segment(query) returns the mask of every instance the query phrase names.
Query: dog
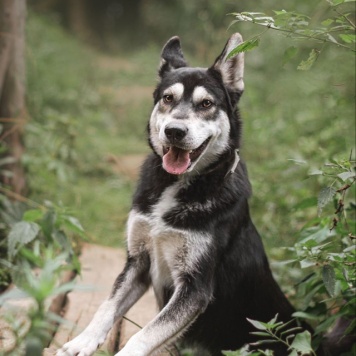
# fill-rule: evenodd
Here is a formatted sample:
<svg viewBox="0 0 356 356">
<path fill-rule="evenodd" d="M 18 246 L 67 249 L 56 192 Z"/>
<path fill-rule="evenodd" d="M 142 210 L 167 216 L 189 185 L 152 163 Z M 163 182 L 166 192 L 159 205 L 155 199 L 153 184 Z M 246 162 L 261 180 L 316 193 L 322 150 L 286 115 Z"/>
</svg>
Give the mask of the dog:
<svg viewBox="0 0 356 356">
<path fill-rule="evenodd" d="M 278 313 L 278 320 L 296 325 L 291 314 L 295 311 L 274 279 L 259 235 L 251 220 L 248 205 L 251 189 L 245 164 L 240 158 L 242 125 L 237 104 L 244 90 L 244 54 L 240 53 L 232 58 L 227 58 L 229 53 L 242 42 L 241 34 L 235 33 L 230 38 L 212 66 L 208 68 L 192 68 L 187 65 L 178 37 L 171 38 L 163 48 L 158 72 L 159 82 L 154 92 L 154 107 L 147 126 L 149 144 L 152 151 L 143 164 L 127 225 L 127 261 L 123 271 L 116 280 L 109 298 L 100 306 L 93 319 L 82 333 L 64 345 L 57 355 L 90 356 L 104 340 L 116 320 L 124 315 L 152 284 L 160 311 L 152 321 L 130 339 L 117 356 L 141 356 L 155 354 L 177 341 L 194 349 L 194 355 L 222 355 L 221 350 L 235 350 L 260 338 L 250 333 L 256 331 L 246 318 L 268 322 Z M 267 344 L 276 356 L 286 356 L 288 352 L 284 344 Z"/>
</svg>

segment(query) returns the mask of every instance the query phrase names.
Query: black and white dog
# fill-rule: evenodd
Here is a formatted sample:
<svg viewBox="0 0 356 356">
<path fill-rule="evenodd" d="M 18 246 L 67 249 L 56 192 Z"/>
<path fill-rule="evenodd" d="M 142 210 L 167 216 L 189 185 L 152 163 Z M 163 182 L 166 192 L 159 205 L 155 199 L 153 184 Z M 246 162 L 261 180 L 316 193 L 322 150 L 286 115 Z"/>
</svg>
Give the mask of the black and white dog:
<svg viewBox="0 0 356 356">
<path fill-rule="evenodd" d="M 124 315 L 152 284 L 160 311 L 152 321 L 130 339 L 117 356 L 139 356 L 155 354 L 177 340 L 196 348 L 196 355 L 221 355 L 221 350 L 234 350 L 257 340 L 250 332 L 254 330 L 246 318 L 268 321 L 278 313 L 278 320 L 286 322 L 292 319 L 293 308 L 287 300 L 272 276 L 260 237 L 250 218 L 248 204 L 251 189 L 245 165 L 239 158 L 241 123 L 236 105 L 243 92 L 244 57 L 242 53 L 228 60 L 227 54 L 243 40 L 239 34 L 233 34 L 221 54 L 209 69 L 188 67 L 183 55 L 178 37 L 171 38 L 163 48 L 159 72 L 160 81 L 154 93 L 154 108 L 148 124 L 149 142 L 153 152 L 144 163 L 128 221 L 127 260 L 124 270 L 117 278 L 110 296 L 100 307 L 88 327 L 77 337 L 64 345 L 57 355 L 91 355 L 104 340 L 116 319 Z M 287 349 L 281 344 L 269 344 L 278 356 L 287 356 Z"/>
</svg>

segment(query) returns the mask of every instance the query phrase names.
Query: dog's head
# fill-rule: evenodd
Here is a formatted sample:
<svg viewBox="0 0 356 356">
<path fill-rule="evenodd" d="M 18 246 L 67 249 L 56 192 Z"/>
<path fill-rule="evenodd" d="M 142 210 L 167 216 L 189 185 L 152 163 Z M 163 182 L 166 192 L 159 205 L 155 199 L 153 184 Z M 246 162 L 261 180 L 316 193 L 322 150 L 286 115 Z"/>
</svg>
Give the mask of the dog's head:
<svg viewBox="0 0 356 356">
<path fill-rule="evenodd" d="M 230 37 L 223 51 L 210 68 L 194 68 L 188 67 L 183 55 L 178 37 L 173 37 L 167 42 L 162 51 L 159 73 L 160 81 L 154 93 L 154 108 L 148 125 L 150 146 L 162 159 L 163 167 L 168 173 L 178 175 L 189 173 L 193 174 L 202 172 L 210 165 L 217 161 L 220 156 L 239 147 L 240 126 L 236 105 L 244 89 L 243 76 L 244 60 L 243 52 L 228 60 L 227 56 L 242 40 L 240 34 L 236 33 Z"/>
</svg>

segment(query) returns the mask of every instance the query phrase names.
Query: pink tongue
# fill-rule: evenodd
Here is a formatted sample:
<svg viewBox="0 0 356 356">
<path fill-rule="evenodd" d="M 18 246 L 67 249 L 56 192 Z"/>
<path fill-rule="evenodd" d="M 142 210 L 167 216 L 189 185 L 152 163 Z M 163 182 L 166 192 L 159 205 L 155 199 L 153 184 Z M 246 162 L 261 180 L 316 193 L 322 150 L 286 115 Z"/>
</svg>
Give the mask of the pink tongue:
<svg viewBox="0 0 356 356">
<path fill-rule="evenodd" d="M 177 175 L 185 173 L 188 168 L 190 164 L 190 162 L 189 151 L 184 150 L 176 147 L 171 147 L 167 153 L 163 156 L 163 166 L 166 171 L 171 174 L 175 174 Z"/>
</svg>

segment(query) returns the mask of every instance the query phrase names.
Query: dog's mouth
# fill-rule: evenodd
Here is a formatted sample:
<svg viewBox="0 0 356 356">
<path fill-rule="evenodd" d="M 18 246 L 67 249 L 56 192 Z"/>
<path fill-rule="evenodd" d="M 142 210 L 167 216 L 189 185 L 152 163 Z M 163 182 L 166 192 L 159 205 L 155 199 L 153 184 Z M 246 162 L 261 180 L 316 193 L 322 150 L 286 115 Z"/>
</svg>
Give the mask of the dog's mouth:
<svg viewBox="0 0 356 356">
<path fill-rule="evenodd" d="M 185 150 L 181 148 L 174 146 L 163 146 L 163 167 L 168 173 L 178 175 L 185 173 L 190 167 L 201 155 L 204 151 L 212 137 L 208 137 L 200 146 L 193 150 Z"/>
</svg>

